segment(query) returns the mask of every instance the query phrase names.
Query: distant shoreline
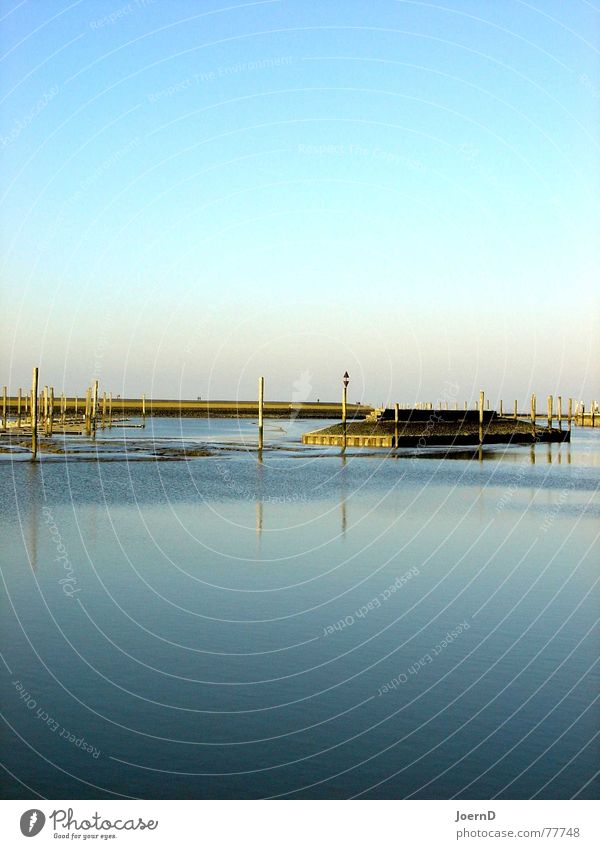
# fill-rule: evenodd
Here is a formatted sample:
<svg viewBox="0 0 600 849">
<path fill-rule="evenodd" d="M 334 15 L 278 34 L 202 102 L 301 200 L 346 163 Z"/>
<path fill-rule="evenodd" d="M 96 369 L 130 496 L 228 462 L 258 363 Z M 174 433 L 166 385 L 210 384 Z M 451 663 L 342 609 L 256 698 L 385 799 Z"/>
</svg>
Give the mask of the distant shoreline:
<svg viewBox="0 0 600 849">
<path fill-rule="evenodd" d="M 195 418 L 258 418 L 258 401 L 153 399 L 145 398 L 145 416 Z M 338 420 L 342 418 L 342 402 L 317 402 L 265 401 L 263 407 L 264 418 L 278 418 L 327 419 Z M 125 416 L 142 416 L 144 411 L 142 398 L 112 398 L 112 417 Z M 84 413 L 85 405 L 85 395 L 66 397 L 66 414 Z M 347 418 L 364 418 L 374 409 L 370 405 L 349 404 L 347 406 Z M 14 415 L 17 410 L 17 398 L 12 396 L 7 399 L 7 413 Z M 55 417 L 60 411 L 60 396 L 55 395 L 54 404 Z M 99 401 L 100 413 L 102 409 L 102 397 Z"/>
</svg>

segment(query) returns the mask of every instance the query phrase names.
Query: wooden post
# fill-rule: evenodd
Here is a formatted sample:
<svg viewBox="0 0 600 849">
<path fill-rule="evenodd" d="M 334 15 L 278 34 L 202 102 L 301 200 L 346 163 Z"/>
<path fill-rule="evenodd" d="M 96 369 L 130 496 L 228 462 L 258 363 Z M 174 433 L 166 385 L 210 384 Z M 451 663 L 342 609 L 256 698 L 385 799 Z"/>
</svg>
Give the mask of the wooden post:
<svg viewBox="0 0 600 849">
<path fill-rule="evenodd" d="M 466 400 L 464 403 L 464 410 L 467 411 L 468 407 L 468 403 Z"/>
<path fill-rule="evenodd" d="M 24 400 L 24 409 L 25 417 L 27 418 L 29 410 L 28 408 L 29 406 L 29 395 L 25 393 Z"/>
<path fill-rule="evenodd" d="M 3 397 L 2 420 L 2 425 L 4 429 L 6 429 L 7 423 L 7 388 L 5 385 L 3 388 Z"/>
<path fill-rule="evenodd" d="M 531 400 L 531 417 L 532 431 L 534 438 L 536 434 L 536 395 L 532 393 Z"/>
<path fill-rule="evenodd" d="M 260 377 L 258 383 L 258 450 L 262 452 L 263 446 L 263 430 L 264 398 L 264 377 Z"/>
<path fill-rule="evenodd" d="M 54 408 L 54 391 L 53 387 L 50 387 L 49 402 L 48 432 L 49 437 L 53 435 L 53 430 Z"/>
<path fill-rule="evenodd" d="M 559 430 L 562 430 L 562 398 L 559 394 L 557 397 L 557 412 L 558 426 Z"/>
<path fill-rule="evenodd" d="M 38 396 L 38 368 L 34 366 L 32 379 L 31 402 L 32 437 L 31 448 L 32 454 L 31 461 L 35 461 L 37 454 L 37 436 L 38 414 L 37 398 Z"/>
<path fill-rule="evenodd" d="M 43 424 L 44 432 L 47 436 L 48 432 L 48 414 L 49 410 L 48 397 L 48 388 L 49 387 L 45 386 L 43 392 Z"/>
<path fill-rule="evenodd" d="M 499 406 L 499 416 L 502 417 L 503 415 L 503 403 L 502 399 L 500 399 Z"/>
<path fill-rule="evenodd" d="M 567 424 L 568 430 L 570 433 L 572 426 L 572 398 L 569 396 L 567 404 Z"/>
<path fill-rule="evenodd" d="M 518 402 L 516 399 L 514 402 L 514 419 L 517 420 L 518 416 Z"/>
<path fill-rule="evenodd" d="M 482 444 L 483 442 L 483 427 L 484 415 L 485 393 L 481 389 L 479 397 L 479 443 Z"/>
<path fill-rule="evenodd" d="M 399 407 L 398 403 L 395 403 L 394 410 L 395 434 L 395 447 L 398 447 L 399 429 Z"/>
<path fill-rule="evenodd" d="M 17 403 L 17 425 L 20 429 L 21 424 L 22 410 L 22 391 L 20 386 L 18 390 Z"/>
<path fill-rule="evenodd" d="M 109 413 L 108 411 L 109 419 L 109 428 L 112 428 L 112 403 L 113 399 L 112 392 L 109 395 Z"/>
<path fill-rule="evenodd" d="M 78 396 L 75 396 L 74 399 L 74 414 L 75 418 L 77 416 L 78 408 Z"/>
<path fill-rule="evenodd" d="M 146 396 L 142 394 L 142 409 L 143 427 L 145 427 L 146 407 Z"/>
<path fill-rule="evenodd" d="M 580 423 L 582 427 L 585 425 L 585 405 L 582 401 L 580 409 L 581 409 L 580 419 Z"/>
<path fill-rule="evenodd" d="M 64 426 L 65 421 L 66 411 L 66 398 L 64 393 L 65 392 L 61 393 L 61 422 Z"/>
<path fill-rule="evenodd" d="M 593 399 L 591 402 L 591 427 L 594 428 L 595 426 L 595 403 L 596 403 Z"/>
<path fill-rule="evenodd" d="M 549 395 L 547 399 L 547 408 L 548 426 L 549 431 L 552 429 L 553 415 L 553 396 Z"/>
<path fill-rule="evenodd" d="M 91 416 L 92 430 L 94 437 L 96 432 L 97 426 L 98 402 L 98 387 L 99 381 L 95 380 L 93 385 L 92 394 L 92 414 Z"/>
<path fill-rule="evenodd" d="M 86 391 L 85 406 L 85 427 L 86 433 L 89 437 L 91 434 L 91 389 L 89 386 Z"/>
<path fill-rule="evenodd" d="M 106 390 L 104 391 L 102 398 L 102 415 L 101 426 L 103 430 L 106 426 L 107 400 Z"/>
<path fill-rule="evenodd" d="M 490 407 L 490 403 L 489 398 L 486 402 L 486 410 L 488 410 L 489 412 Z"/>
</svg>

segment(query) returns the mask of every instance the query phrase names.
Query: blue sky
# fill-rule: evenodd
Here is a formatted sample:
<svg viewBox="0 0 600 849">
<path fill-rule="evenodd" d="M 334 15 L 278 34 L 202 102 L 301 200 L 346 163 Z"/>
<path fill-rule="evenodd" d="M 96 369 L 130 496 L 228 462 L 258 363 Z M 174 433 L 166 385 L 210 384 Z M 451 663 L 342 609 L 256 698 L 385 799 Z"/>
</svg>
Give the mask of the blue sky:
<svg viewBox="0 0 600 849">
<path fill-rule="evenodd" d="M 600 397 L 598 280 L 600 77 L 600 12 L 588 1 L 448 0 L 444 3 L 292 0 L 227 5 L 209 0 L 80 0 L 2 1 L 0 108 L 3 356 L 5 379 L 14 388 L 28 384 L 32 364 L 40 363 L 42 382 L 79 393 L 96 375 L 108 391 L 163 397 L 254 397 L 258 374 L 265 374 L 267 398 L 337 398 L 342 372 L 351 372 L 350 397 L 373 402 L 474 398 L 483 387 L 493 400 L 559 393 L 587 399 Z"/>
</svg>

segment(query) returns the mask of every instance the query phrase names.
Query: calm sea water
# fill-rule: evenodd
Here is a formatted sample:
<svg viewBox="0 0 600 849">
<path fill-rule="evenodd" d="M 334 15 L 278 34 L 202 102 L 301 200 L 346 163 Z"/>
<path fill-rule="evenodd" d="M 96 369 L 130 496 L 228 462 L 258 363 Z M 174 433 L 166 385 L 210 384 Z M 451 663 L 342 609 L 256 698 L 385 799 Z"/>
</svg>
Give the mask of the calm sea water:
<svg viewBox="0 0 600 849">
<path fill-rule="evenodd" d="M 262 463 L 249 448 L 257 437 L 253 422 L 156 419 L 144 431 L 114 429 L 98 438 L 216 444 L 216 455 L 187 461 L 126 460 L 100 462 L 50 457 L 35 465 L 5 457 L 0 464 L 0 499 L 3 548 L 2 681 L 4 758 L 3 789 L 6 797 L 341 798 L 594 798 L 598 755 L 598 543 L 600 431 L 574 429 L 572 446 L 501 447 L 478 454 L 407 451 L 400 457 L 300 447 L 297 436 L 320 423 L 268 421 Z"/>
</svg>

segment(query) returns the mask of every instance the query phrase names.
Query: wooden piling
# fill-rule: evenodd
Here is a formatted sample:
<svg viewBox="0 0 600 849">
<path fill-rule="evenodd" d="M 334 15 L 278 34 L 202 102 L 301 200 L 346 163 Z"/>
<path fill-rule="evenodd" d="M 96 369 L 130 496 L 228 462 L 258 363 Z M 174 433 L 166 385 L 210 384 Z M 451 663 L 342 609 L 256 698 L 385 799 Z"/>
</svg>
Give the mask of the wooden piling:
<svg viewBox="0 0 600 849">
<path fill-rule="evenodd" d="M 536 395 L 532 393 L 531 400 L 531 417 L 532 431 L 534 438 L 536 434 Z"/>
<path fill-rule="evenodd" d="M 38 398 L 38 368 L 34 366 L 33 371 L 31 397 L 31 411 L 32 433 L 31 451 L 32 453 L 31 461 L 35 461 L 37 454 L 37 437 L 38 415 L 37 396 Z"/>
<path fill-rule="evenodd" d="M 398 403 L 395 403 L 394 408 L 394 447 L 398 448 L 399 428 L 399 407 Z"/>
<path fill-rule="evenodd" d="M 146 409 L 146 397 L 144 393 L 141 400 L 142 402 L 142 409 L 143 427 L 145 427 Z"/>
<path fill-rule="evenodd" d="M 106 426 L 107 402 L 107 395 L 105 390 L 102 397 L 102 411 L 101 426 L 104 430 Z"/>
<path fill-rule="evenodd" d="M 48 400 L 49 393 L 48 386 L 44 386 L 44 389 L 42 394 L 43 402 L 43 427 L 45 435 L 48 435 L 48 429 L 49 425 L 48 420 L 48 413 L 49 409 Z"/>
<path fill-rule="evenodd" d="M 485 393 L 481 389 L 479 397 L 479 443 L 482 444 L 483 442 L 483 427 L 484 415 Z"/>
<path fill-rule="evenodd" d="M 3 388 L 2 417 L 2 425 L 5 430 L 7 426 L 7 388 L 5 385 Z"/>
<path fill-rule="evenodd" d="M 584 423 L 585 411 L 585 404 L 583 401 L 580 408 L 581 409 L 580 418 L 580 424 L 583 428 L 585 421 Z"/>
<path fill-rule="evenodd" d="M 591 427 L 594 428 L 595 426 L 595 407 L 596 403 L 593 399 L 591 402 L 591 411 L 590 409 L 591 415 Z"/>
<path fill-rule="evenodd" d="M 112 428 L 112 404 L 113 400 L 112 391 L 109 395 L 109 401 L 108 418 L 108 422 L 109 428 Z"/>
<path fill-rule="evenodd" d="M 569 396 L 567 404 L 567 428 L 570 433 L 572 426 L 572 398 Z"/>
<path fill-rule="evenodd" d="M 17 401 L 17 425 L 20 429 L 21 424 L 22 412 L 22 390 L 20 386 L 18 390 Z"/>
<path fill-rule="evenodd" d="M 93 385 L 92 394 L 92 414 L 91 416 L 92 432 L 95 438 L 97 426 L 98 402 L 98 387 L 99 381 L 95 380 Z"/>
<path fill-rule="evenodd" d="M 518 402 L 516 399 L 514 402 L 514 419 L 517 420 L 518 418 Z"/>
<path fill-rule="evenodd" d="M 547 399 L 547 411 L 548 427 L 549 431 L 552 427 L 553 417 L 553 396 L 549 395 Z"/>
<path fill-rule="evenodd" d="M 50 386 L 49 401 L 49 406 L 48 429 L 48 435 L 51 436 L 53 435 L 54 411 L 54 388 Z"/>
<path fill-rule="evenodd" d="M 499 404 L 499 414 L 501 418 L 503 415 L 503 403 L 502 399 L 500 399 Z"/>
<path fill-rule="evenodd" d="M 64 393 L 65 392 L 61 393 L 61 422 L 64 426 L 65 423 L 66 411 L 66 398 Z"/>
<path fill-rule="evenodd" d="M 86 391 L 85 406 L 85 427 L 86 433 L 89 437 L 91 434 L 91 387 L 88 387 Z"/>
<path fill-rule="evenodd" d="M 264 377 L 260 377 L 258 383 L 258 448 L 261 452 L 263 448 L 263 425 L 264 403 Z"/>
<path fill-rule="evenodd" d="M 74 399 L 74 415 L 76 418 L 78 411 L 78 396 L 75 396 Z"/>
<path fill-rule="evenodd" d="M 557 414 L 558 426 L 559 430 L 562 430 L 562 398 L 559 394 L 557 397 Z"/>
</svg>

